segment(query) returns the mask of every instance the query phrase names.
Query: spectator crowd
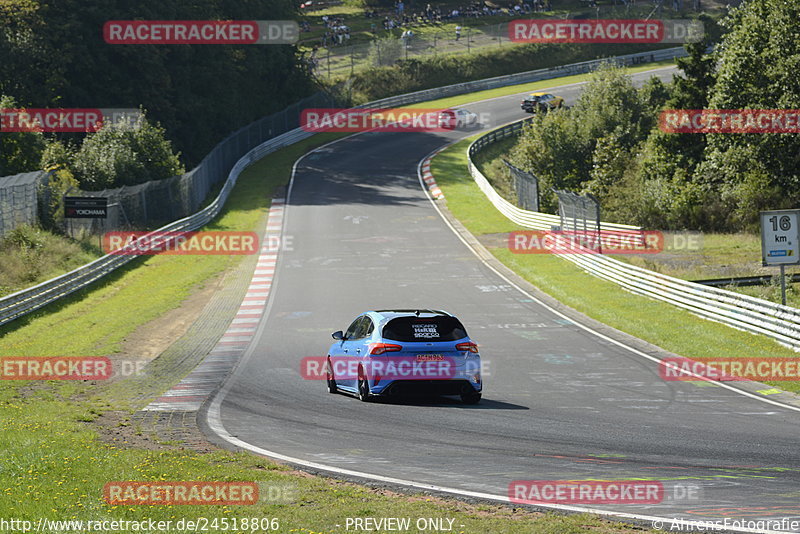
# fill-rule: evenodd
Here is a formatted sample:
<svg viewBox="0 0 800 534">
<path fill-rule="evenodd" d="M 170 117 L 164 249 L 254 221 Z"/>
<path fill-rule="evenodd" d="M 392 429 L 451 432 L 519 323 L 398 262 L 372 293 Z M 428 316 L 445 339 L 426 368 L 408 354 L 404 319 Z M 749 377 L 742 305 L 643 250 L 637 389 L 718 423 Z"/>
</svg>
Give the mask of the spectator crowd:
<svg viewBox="0 0 800 534">
<path fill-rule="evenodd" d="M 350 28 L 346 25 L 341 17 L 335 17 L 326 15 L 322 15 L 322 20 L 325 30 L 322 39 L 322 47 L 326 48 L 330 46 L 334 46 L 347 44 L 350 39 Z"/>
<path fill-rule="evenodd" d="M 502 7 L 492 2 L 474 2 L 466 5 L 451 8 L 447 7 L 433 6 L 429 3 L 422 9 L 409 11 L 402 0 L 398 0 L 391 12 L 384 15 L 382 19 L 382 28 L 386 30 L 416 26 L 435 25 L 465 19 L 477 19 L 488 16 L 513 16 L 545 11 L 552 9 L 550 0 L 528 0 L 520 4 L 511 3 L 506 7 Z M 377 11 L 368 12 L 368 17 L 380 17 Z"/>
<path fill-rule="evenodd" d="M 407 43 L 413 34 L 412 28 L 438 25 L 485 17 L 507 16 L 511 17 L 528 16 L 534 13 L 553 11 L 552 0 L 525 0 L 512 2 L 503 6 L 490 0 L 476 1 L 454 7 L 434 5 L 430 3 L 424 4 L 420 1 L 414 2 L 414 9 L 410 9 L 404 0 L 395 0 L 393 7 L 380 11 L 375 8 L 370 8 L 365 11 L 366 18 L 371 20 L 370 29 L 373 34 L 377 34 L 380 30 L 389 31 L 402 28 L 403 34 L 402 39 Z M 318 46 L 325 48 L 348 45 L 351 37 L 351 31 L 340 16 L 324 15 L 320 18 L 325 31 Z M 675 11 L 684 9 L 684 2 L 691 3 L 693 9 L 700 10 L 700 0 L 639 0 L 640 2 L 647 1 L 662 9 L 668 1 Z M 637 0 L 612 0 L 614 6 L 620 5 L 629 6 L 637 4 Z M 597 0 L 581 0 L 586 6 L 597 7 Z M 302 31 L 306 32 L 310 31 L 309 23 L 303 23 Z M 454 35 L 457 40 L 460 36 L 460 23 Z"/>
</svg>

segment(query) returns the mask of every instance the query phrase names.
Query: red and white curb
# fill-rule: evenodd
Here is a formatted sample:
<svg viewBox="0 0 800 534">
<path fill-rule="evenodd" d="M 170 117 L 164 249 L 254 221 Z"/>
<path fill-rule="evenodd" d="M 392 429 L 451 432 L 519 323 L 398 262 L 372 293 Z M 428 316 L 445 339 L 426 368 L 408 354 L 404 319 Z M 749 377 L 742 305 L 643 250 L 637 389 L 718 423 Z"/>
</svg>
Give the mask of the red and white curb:
<svg viewBox="0 0 800 534">
<path fill-rule="evenodd" d="M 447 147 L 440 148 L 442 149 L 437 150 L 424 159 L 421 165 L 422 177 L 423 180 L 427 186 L 431 194 L 436 200 L 443 199 L 444 195 L 438 186 L 431 172 L 431 161 L 436 155 Z"/>
<path fill-rule="evenodd" d="M 251 343 L 265 310 L 277 261 L 277 247 L 270 249 L 266 244 L 280 242 L 285 200 L 284 198 L 274 198 L 271 203 L 265 233 L 256 268 L 245 296 L 235 317 L 214 348 L 192 372 L 169 390 L 146 406 L 142 411 L 197 411 L 208 397 L 221 383 Z"/>
</svg>

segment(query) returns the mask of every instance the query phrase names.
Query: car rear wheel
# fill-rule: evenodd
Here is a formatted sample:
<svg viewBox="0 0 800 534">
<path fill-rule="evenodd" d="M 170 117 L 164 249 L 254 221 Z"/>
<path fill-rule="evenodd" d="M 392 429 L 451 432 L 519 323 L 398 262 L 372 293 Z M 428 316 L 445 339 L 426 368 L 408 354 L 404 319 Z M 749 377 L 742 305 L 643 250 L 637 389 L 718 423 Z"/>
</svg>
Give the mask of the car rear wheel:
<svg viewBox="0 0 800 534">
<path fill-rule="evenodd" d="M 326 373 L 327 391 L 332 394 L 338 393 L 338 388 L 335 380 L 332 373 L 332 365 L 329 357 L 326 363 Z"/>
<path fill-rule="evenodd" d="M 473 405 L 479 403 L 482 397 L 482 394 L 474 390 L 471 385 L 467 385 L 461 390 L 460 397 L 463 404 Z"/>
<path fill-rule="evenodd" d="M 363 402 L 370 402 L 372 399 L 372 395 L 370 391 L 367 378 L 363 374 L 363 370 L 359 368 L 358 383 L 358 398 Z"/>
</svg>

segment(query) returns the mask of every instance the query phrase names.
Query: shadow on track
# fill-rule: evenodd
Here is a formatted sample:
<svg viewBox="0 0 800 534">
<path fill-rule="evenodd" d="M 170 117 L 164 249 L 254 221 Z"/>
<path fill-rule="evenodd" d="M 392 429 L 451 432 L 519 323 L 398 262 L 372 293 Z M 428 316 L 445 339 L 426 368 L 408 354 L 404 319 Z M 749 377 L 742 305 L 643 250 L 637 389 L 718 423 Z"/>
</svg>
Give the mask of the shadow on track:
<svg viewBox="0 0 800 534">
<path fill-rule="evenodd" d="M 478 404 L 470 405 L 465 404 L 455 397 L 435 396 L 399 396 L 395 397 L 375 397 L 369 402 L 372 404 L 402 405 L 412 407 L 446 407 L 467 409 L 474 410 L 530 410 L 530 407 L 511 403 L 483 398 Z M 342 395 L 355 398 L 352 394 L 340 392 Z"/>
</svg>

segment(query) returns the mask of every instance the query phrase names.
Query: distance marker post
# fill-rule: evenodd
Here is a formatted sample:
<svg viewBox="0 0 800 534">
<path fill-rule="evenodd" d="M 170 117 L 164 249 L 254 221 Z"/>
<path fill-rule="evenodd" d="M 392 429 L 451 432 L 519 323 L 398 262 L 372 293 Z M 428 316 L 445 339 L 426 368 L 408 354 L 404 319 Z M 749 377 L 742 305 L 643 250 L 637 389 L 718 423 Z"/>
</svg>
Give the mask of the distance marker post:
<svg viewBox="0 0 800 534">
<path fill-rule="evenodd" d="M 764 211 L 760 213 L 762 248 L 762 266 L 780 266 L 782 304 L 786 306 L 785 265 L 800 265 L 800 208 L 791 210 L 782 210 Z"/>
</svg>

